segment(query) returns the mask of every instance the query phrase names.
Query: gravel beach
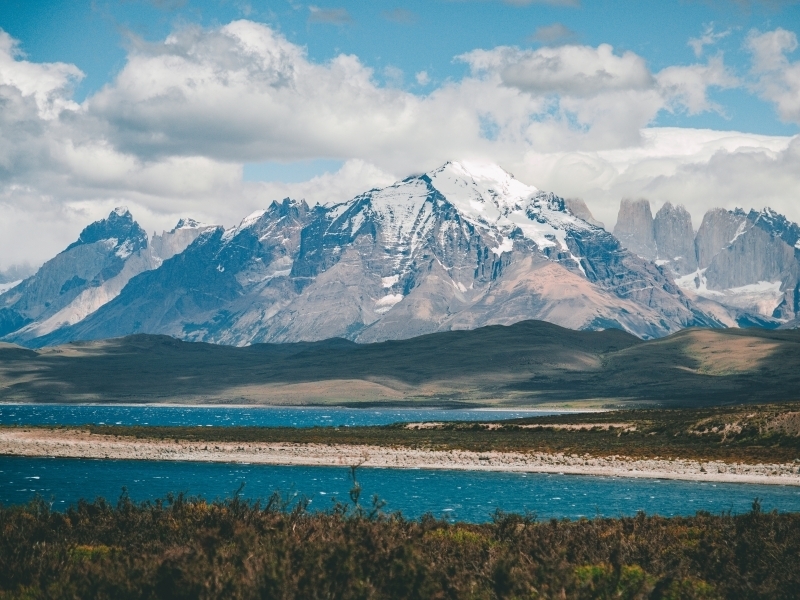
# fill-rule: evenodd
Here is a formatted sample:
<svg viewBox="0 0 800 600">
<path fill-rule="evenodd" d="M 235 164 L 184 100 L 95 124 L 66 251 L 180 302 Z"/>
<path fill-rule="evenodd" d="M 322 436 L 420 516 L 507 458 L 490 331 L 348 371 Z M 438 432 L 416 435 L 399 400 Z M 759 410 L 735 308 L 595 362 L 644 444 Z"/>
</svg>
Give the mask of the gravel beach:
<svg viewBox="0 0 800 600">
<path fill-rule="evenodd" d="M 150 440 L 94 434 L 76 429 L 37 429 L 0 429 L 0 455 L 40 457 L 44 456 L 101 459 L 192 461 L 287 465 L 345 466 L 352 465 L 386 468 L 529 472 L 574 474 L 625 477 L 691 480 L 715 482 L 800 485 L 800 464 L 748 464 L 676 459 L 631 459 L 623 456 L 601 457 L 540 453 L 443 451 L 397 447 L 387 447 L 335 444 L 238 443 Z"/>
</svg>

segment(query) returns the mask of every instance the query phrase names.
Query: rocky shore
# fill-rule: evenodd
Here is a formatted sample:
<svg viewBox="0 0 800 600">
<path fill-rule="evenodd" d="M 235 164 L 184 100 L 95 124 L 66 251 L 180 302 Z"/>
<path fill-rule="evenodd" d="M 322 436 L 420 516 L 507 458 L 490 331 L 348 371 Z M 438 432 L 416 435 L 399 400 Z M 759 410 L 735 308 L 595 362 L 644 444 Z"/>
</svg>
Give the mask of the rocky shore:
<svg viewBox="0 0 800 600">
<path fill-rule="evenodd" d="M 0 455 L 131 460 L 159 460 L 291 465 L 339 466 L 360 465 L 368 467 L 554 473 L 624 477 L 691 480 L 713 482 L 800 485 L 800 464 L 749 464 L 691 460 L 674 458 L 634 459 L 622 456 L 594 457 L 589 455 L 504 452 L 445 451 L 399 447 L 334 444 L 318 444 L 199 442 L 172 440 L 150 440 L 94 434 L 77 429 L 10 429 L 0 429 Z"/>
</svg>

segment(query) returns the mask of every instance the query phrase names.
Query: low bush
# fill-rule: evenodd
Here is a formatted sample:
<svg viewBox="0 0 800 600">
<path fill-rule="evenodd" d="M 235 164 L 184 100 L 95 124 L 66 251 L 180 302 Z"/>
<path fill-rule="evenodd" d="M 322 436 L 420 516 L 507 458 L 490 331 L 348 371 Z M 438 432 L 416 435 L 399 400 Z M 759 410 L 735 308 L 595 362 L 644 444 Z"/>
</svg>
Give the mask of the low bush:
<svg viewBox="0 0 800 600">
<path fill-rule="evenodd" d="M 41 498 L 26 505 L 0 508 L 0 598 L 178 598 L 279 598 L 283 599 L 460 598 L 623 598 L 704 599 L 797 598 L 800 587 L 800 514 L 763 513 L 757 501 L 749 513 L 666 518 L 641 514 L 633 518 L 536 521 L 535 517 L 498 513 L 489 524 L 451 524 L 429 516 L 416 520 L 381 513 L 379 502 L 371 509 L 362 508 L 355 493 L 355 505 L 336 504 L 330 512 L 308 512 L 304 501 L 291 505 L 275 496 L 263 504 L 242 501 L 237 495 L 230 500 L 211 503 L 178 495 L 154 502 L 134 503 L 124 494 L 115 505 L 104 500 L 82 501 L 63 512 L 55 512 Z"/>
</svg>

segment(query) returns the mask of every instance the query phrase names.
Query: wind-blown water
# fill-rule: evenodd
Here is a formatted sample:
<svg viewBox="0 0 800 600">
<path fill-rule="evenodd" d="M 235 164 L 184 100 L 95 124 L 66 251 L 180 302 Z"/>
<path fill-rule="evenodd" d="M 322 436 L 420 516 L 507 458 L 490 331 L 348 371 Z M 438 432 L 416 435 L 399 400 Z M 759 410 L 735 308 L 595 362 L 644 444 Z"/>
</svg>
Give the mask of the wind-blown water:
<svg viewBox="0 0 800 600">
<path fill-rule="evenodd" d="M 463 421 L 492 420 L 561 414 L 557 411 L 446 409 L 310 407 L 224 407 L 144 405 L 118 405 L 0 404 L 0 425 L 113 425 L 214 426 L 218 427 L 233 426 L 304 427 L 325 426 L 363 426 L 384 425 L 400 422 L 433 421 Z"/>
<path fill-rule="evenodd" d="M 496 509 L 521 513 L 532 510 L 541 518 L 585 517 L 632 515 L 641 510 L 666 516 L 689 515 L 701 510 L 717 513 L 729 510 L 739 513 L 748 511 L 754 498 L 759 497 L 765 510 L 800 511 L 800 487 L 768 485 L 729 484 L 566 475 L 362 468 L 356 471 L 365 504 L 374 493 L 387 502 L 386 511 L 400 511 L 408 517 L 418 517 L 425 513 L 457 520 L 480 522 L 489 520 Z M 100 495 L 114 502 L 124 486 L 133 500 L 149 500 L 182 491 L 210 499 L 229 497 L 244 482 L 243 496 L 250 499 L 267 498 L 276 490 L 290 496 L 303 495 L 311 500 L 310 509 L 326 509 L 332 507 L 332 498 L 346 501 L 351 484 L 348 468 L 338 467 L 277 466 L 184 462 L 0 457 L 0 502 L 7 505 L 25 502 L 37 494 L 53 502 L 54 509 L 62 509 L 81 498 L 92 499 Z"/>
</svg>

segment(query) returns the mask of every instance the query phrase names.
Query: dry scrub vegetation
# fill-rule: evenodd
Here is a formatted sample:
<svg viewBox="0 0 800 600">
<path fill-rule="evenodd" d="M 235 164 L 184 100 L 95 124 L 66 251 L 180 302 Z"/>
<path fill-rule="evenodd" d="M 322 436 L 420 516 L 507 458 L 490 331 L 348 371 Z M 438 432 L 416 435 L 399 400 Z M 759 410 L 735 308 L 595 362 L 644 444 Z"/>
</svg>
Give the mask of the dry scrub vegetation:
<svg viewBox="0 0 800 600">
<path fill-rule="evenodd" d="M 290 506 L 274 496 L 264 507 L 234 499 L 212 503 L 180 496 L 152 503 L 135 504 L 123 495 L 115 507 L 102 500 L 82 502 L 63 513 L 52 512 L 41 499 L 20 507 L 0 508 L 0 598 L 170 598 L 282 598 L 286 599 L 469 598 L 480 599 L 521 598 L 704 598 L 796 598 L 800 583 L 796 560 L 800 552 L 800 514 L 762 513 L 756 500 L 750 513 L 737 516 L 700 513 L 693 517 L 665 518 L 641 515 L 631 518 L 538 522 L 531 516 L 497 514 L 493 522 L 485 525 L 451 524 L 428 517 L 415 521 L 380 513 L 380 502 L 367 510 L 358 505 L 358 487 L 350 491 L 354 504 L 339 504 L 328 513 L 308 513 L 303 503 Z"/>
<path fill-rule="evenodd" d="M 778 405 L 749 405 L 717 408 L 633 410 L 540 417 L 487 423 L 454 422 L 374 427 L 337 427 L 291 428 L 235 427 L 231 428 L 124 426 L 88 426 L 84 428 L 92 433 L 140 438 L 216 442 L 241 442 L 339 444 L 402 447 L 444 450 L 540 452 L 604 456 L 624 456 L 637 459 L 674 458 L 748 463 L 789 463 L 800 460 L 800 403 L 785 403 Z"/>
</svg>

